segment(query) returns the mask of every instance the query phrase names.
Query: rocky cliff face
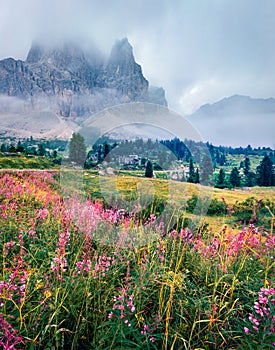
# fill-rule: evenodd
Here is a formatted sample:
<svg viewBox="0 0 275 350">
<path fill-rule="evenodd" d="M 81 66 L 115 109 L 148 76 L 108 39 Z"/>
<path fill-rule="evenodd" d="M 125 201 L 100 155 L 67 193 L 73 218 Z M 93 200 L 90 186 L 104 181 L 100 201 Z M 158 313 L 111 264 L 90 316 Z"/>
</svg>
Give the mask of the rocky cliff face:
<svg viewBox="0 0 275 350">
<path fill-rule="evenodd" d="M 149 88 L 149 84 L 143 75 L 141 67 L 135 61 L 132 47 L 126 38 L 116 42 L 112 49 L 109 57 L 106 61 L 101 58 L 87 55 L 78 47 L 72 44 L 64 44 L 57 48 L 46 48 L 36 43 L 33 44 L 28 54 L 26 61 L 16 60 L 10 58 L 0 61 L 0 94 L 8 96 L 15 96 L 30 103 L 34 108 L 42 109 L 47 108 L 64 117 L 84 118 L 104 108 L 120 103 L 143 101 L 167 105 L 164 90 L 160 88 Z"/>
</svg>

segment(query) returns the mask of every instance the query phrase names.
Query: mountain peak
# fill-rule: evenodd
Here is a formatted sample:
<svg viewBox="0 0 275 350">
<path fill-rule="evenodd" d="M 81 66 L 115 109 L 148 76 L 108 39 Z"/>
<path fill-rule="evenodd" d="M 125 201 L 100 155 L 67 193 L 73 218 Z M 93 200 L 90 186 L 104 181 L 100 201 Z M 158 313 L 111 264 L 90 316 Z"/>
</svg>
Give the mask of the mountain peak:
<svg viewBox="0 0 275 350">
<path fill-rule="evenodd" d="M 117 73 L 120 75 L 127 75 L 133 73 L 133 69 L 137 66 L 133 53 L 133 49 L 129 42 L 127 38 L 123 38 L 122 40 L 117 40 L 113 46 L 112 50 L 111 51 L 107 66 L 108 72 L 112 74 Z M 128 69 L 124 70 L 121 70 L 123 67 Z"/>
<path fill-rule="evenodd" d="M 41 42 L 37 41 L 33 42 L 27 57 L 26 61 L 17 61 L 13 59 L 0 61 L 0 94 L 19 97 L 25 100 L 31 100 L 32 108 L 43 106 L 60 115 L 66 117 L 80 118 L 84 119 L 97 111 L 117 104 L 138 101 L 152 102 L 166 105 L 164 89 L 148 90 L 149 83 L 144 76 L 140 65 L 136 63 L 133 53 L 133 49 L 127 38 L 116 41 L 110 53 L 109 60 L 105 60 L 98 50 L 93 45 L 89 48 L 80 46 L 71 41 L 50 43 L 45 40 Z"/>
<path fill-rule="evenodd" d="M 142 70 L 140 65 L 136 63 L 133 53 L 133 49 L 126 37 L 121 40 L 117 40 L 114 45 L 111 51 L 109 59 L 106 67 L 107 79 L 108 84 L 111 89 L 113 86 L 119 84 L 119 90 L 123 93 L 127 95 L 129 99 L 133 101 L 142 100 L 148 98 L 148 89 L 149 83 L 143 75 Z"/>
<path fill-rule="evenodd" d="M 81 65 L 85 64 L 85 58 L 82 49 L 75 44 L 71 42 L 64 42 L 59 45 L 52 46 L 42 45 L 36 42 L 35 41 L 32 45 L 27 57 L 26 64 L 48 64 L 53 66 L 57 68 L 65 68 L 74 71 L 80 67 Z"/>
<path fill-rule="evenodd" d="M 117 39 L 114 45 L 113 46 L 111 53 L 111 56 L 117 53 L 122 53 L 122 52 L 126 53 L 133 54 L 133 48 L 131 44 L 129 43 L 128 38 L 124 37 L 126 38 L 124 38 L 120 40 Z"/>
<path fill-rule="evenodd" d="M 32 44 L 27 56 L 26 63 L 30 63 L 30 64 L 34 63 L 38 63 L 42 57 L 44 53 L 44 49 L 43 48 L 38 42 L 34 41 Z"/>
</svg>

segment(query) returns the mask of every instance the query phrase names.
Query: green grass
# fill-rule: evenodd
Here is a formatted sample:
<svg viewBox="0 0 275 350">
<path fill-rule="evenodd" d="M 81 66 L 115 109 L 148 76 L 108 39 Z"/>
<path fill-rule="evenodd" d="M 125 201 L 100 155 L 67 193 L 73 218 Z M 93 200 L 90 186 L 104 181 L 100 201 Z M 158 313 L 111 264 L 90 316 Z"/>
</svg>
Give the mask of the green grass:
<svg viewBox="0 0 275 350">
<path fill-rule="evenodd" d="M 211 188 L 184 182 L 170 181 L 159 179 L 149 179 L 123 175 L 115 176 L 98 176 L 95 172 L 85 171 L 84 180 L 84 187 L 81 188 L 90 197 L 104 199 L 106 203 L 114 203 L 120 201 L 125 205 L 130 207 L 144 198 L 148 197 L 152 197 L 155 205 L 163 203 L 167 206 L 171 206 L 175 209 L 174 214 L 188 218 L 195 218 L 188 211 L 186 206 L 193 196 L 200 198 L 209 198 L 208 204 L 215 200 L 222 204 L 224 200 L 229 207 L 232 207 L 238 203 L 243 203 L 249 198 L 255 198 L 255 201 L 264 200 L 265 203 L 275 203 L 275 194 L 274 187 L 255 187 L 248 190 L 235 189 L 229 190 L 223 189 Z M 237 220 L 235 216 L 226 215 L 225 212 L 222 216 L 217 213 L 217 215 L 209 214 L 204 215 L 204 221 L 214 229 L 218 230 L 222 228 L 224 224 L 235 225 Z M 270 226 L 272 217 L 266 210 L 264 214 L 266 221 L 266 226 Z M 275 207 L 272 205 L 272 211 Z"/>
<path fill-rule="evenodd" d="M 16 156 L 12 157 L 0 157 L 0 169 L 47 169 L 58 168 L 58 166 L 54 164 L 52 159 L 49 158 L 36 156 L 31 158 L 23 156 Z"/>
</svg>

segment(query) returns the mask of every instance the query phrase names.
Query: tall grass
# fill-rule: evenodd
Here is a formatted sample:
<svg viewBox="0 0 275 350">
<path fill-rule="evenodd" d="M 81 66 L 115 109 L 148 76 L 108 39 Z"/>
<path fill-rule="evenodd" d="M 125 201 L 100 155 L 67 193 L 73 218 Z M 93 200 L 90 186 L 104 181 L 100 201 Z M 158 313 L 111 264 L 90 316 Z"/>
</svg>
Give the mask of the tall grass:
<svg viewBox="0 0 275 350">
<path fill-rule="evenodd" d="M 157 220 L 153 212 L 149 213 L 146 221 L 121 209 L 104 208 L 101 202 L 81 201 L 75 197 L 66 202 L 59 193 L 57 178 L 59 173 L 40 172 L 1 173 L 0 196 L 0 238 L 1 242 L 0 313 L 0 345 L 6 349 L 273 349 L 275 344 L 274 313 L 275 302 L 274 273 L 275 238 L 272 232 L 249 225 L 235 234 L 227 226 L 219 233 L 203 229 L 191 231 L 176 224 L 177 230 L 166 231 L 164 223 Z M 145 244 L 136 244 L 137 239 Z"/>
</svg>

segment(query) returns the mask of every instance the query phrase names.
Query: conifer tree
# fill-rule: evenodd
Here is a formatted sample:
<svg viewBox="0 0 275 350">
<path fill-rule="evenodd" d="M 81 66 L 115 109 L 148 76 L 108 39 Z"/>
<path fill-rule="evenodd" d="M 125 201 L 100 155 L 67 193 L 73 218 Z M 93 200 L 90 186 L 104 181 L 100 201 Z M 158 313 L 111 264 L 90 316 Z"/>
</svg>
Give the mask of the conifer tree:
<svg viewBox="0 0 275 350">
<path fill-rule="evenodd" d="M 145 172 L 145 177 L 150 178 L 154 177 L 153 176 L 153 166 L 152 164 L 148 159 Z"/>
<path fill-rule="evenodd" d="M 73 133 L 72 137 L 69 144 L 69 159 L 74 162 L 78 165 L 84 165 L 86 157 L 86 148 L 84 140 L 84 137 L 82 136 L 78 133 Z"/>
<path fill-rule="evenodd" d="M 234 187 L 239 187 L 241 182 L 240 176 L 237 167 L 234 167 L 231 172 L 230 175 L 230 184 Z"/>
<path fill-rule="evenodd" d="M 197 167 L 195 174 L 195 183 L 200 183 L 200 176 L 198 168 Z"/>
<path fill-rule="evenodd" d="M 220 169 L 217 181 L 217 187 L 220 188 L 224 188 L 225 186 L 225 171 L 222 169 Z"/>
<path fill-rule="evenodd" d="M 110 147 L 106 142 L 104 145 L 104 159 L 107 160 L 109 160 L 105 158 L 107 157 L 109 152 L 110 152 Z"/>
<path fill-rule="evenodd" d="M 195 183 L 195 180 L 196 176 L 194 167 L 193 160 L 194 159 L 190 158 L 189 163 L 189 173 L 188 182 L 193 183 Z"/>
<path fill-rule="evenodd" d="M 247 176 L 250 170 L 250 159 L 247 157 L 246 156 L 244 163 L 244 175 Z"/>
<path fill-rule="evenodd" d="M 257 184 L 260 186 L 273 186 L 274 184 L 273 161 L 272 163 L 271 159 L 267 156 L 265 156 L 261 162 L 257 169 Z"/>
<path fill-rule="evenodd" d="M 38 154 L 39 156 L 43 156 L 47 153 L 46 152 L 45 148 L 43 144 L 39 144 L 38 150 Z"/>
<path fill-rule="evenodd" d="M 201 184 L 206 185 L 212 185 L 213 183 L 213 165 L 212 160 L 209 154 L 205 154 L 202 159 L 201 166 L 200 165 L 201 177 Z"/>
</svg>

